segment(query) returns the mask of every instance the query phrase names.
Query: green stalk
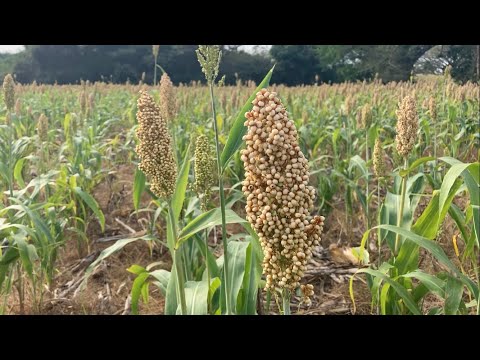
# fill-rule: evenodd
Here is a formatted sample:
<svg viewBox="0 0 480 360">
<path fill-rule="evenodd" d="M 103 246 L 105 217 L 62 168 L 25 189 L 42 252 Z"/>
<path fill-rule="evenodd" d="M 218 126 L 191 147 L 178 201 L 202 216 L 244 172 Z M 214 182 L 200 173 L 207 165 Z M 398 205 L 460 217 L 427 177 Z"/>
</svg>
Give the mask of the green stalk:
<svg viewBox="0 0 480 360">
<path fill-rule="evenodd" d="M 378 204 L 377 213 L 377 225 L 381 225 L 381 213 L 380 208 L 381 210 L 380 195 L 380 179 L 377 179 L 377 200 Z M 377 231 L 377 244 L 378 250 L 377 269 L 379 269 L 381 265 L 381 231 L 379 228 Z M 380 313 L 380 287 L 378 287 L 377 294 L 377 315 L 381 314 Z"/>
<path fill-rule="evenodd" d="M 368 127 L 366 127 L 365 140 L 366 138 L 366 208 L 365 206 L 367 225 L 367 229 L 370 229 L 369 208 L 369 200 L 368 202 L 369 194 L 369 175 L 368 164 L 369 158 L 368 137 Z"/>
<path fill-rule="evenodd" d="M 23 315 L 25 313 L 24 308 L 24 287 L 22 279 L 21 265 L 19 261 L 17 264 L 17 288 L 19 296 L 19 300 L 20 312 Z"/>
<path fill-rule="evenodd" d="M 283 315 L 291 315 L 290 306 L 290 294 L 289 290 L 285 289 L 284 289 L 282 293 L 283 309 Z"/>
<path fill-rule="evenodd" d="M 271 291 L 268 289 L 266 292 L 266 296 L 265 313 L 268 315 L 270 311 L 271 297 Z"/>
<path fill-rule="evenodd" d="M 404 177 L 402 177 L 401 198 L 400 211 L 397 220 L 397 227 L 400 227 L 402 222 L 404 209 L 406 193 L 406 186 L 408 175 L 407 173 Z M 395 244 L 394 255 L 398 255 L 398 249 L 400 237 L 400 234 L 396 234 Z M 406 156 L 404 159 L 404 170 L 407 170 L 408 166 L 408 160 Z"/>
<path fill-rule="evenodd" d="M 434 144 L 433 155 L 435 159 L 434 160 L 434 169 L 433 174 L 434 184 L 436 181 L 437 163 L 437 131 L 436 120 L 433 121 L 434 133 Z"/>
<path fill-rule="evenodd" d="M 155 62 L 154 69 L 154 86 L 156 86 L 157 72 L 157 56 L 155 56 L 155 59 L 154 64 Z"/>
<path fill-rule="evenodd" d="M 177 273 L 177 299 L 180 299 L 181 309 L 181 314 L 183 315 L 187 313 L 186 301 L 185 297 L 184 286 L 184 275 L 182 265 L 181 257 L 181 253 L 179 249 L 173 249 L 174 255 L 174 263 Z M 177 234 L 176 223 L 173 208 L 170 200 L 168 203 L 168 210 L 172 228 L 174 240 L 176 244 L 177 238 Z"/>
<path fill-rule="evenodd" d="M 380 216 L 381 216 L 380 208 L 381 210 L 380 195 L 380 179 L 377 179 L 377 195 L 378 207 L 377 212 L 378 210 L 377 217 L 377 222 L 379 226 L 381 222 Z M 378 269 L 380 268 L 381 262 L 381 232 L 379 228 L 377 231 L 377 236 L 378 256 Z"/>
<path fill-rule="evenodd" d="M 205 234 L 205 260 L 207 275 L 208 287 L 207 306 L 207 313 L 209 313 L 210 309 L 210 288 L 211 280 L 210 269 L 208 259 L 208 231 L 206 228 L 204 232 Z"/>
<path fill-rule="evenodd" d="M 9 189 L 10 197 L 13 197 L 13 169 L 14 171 L 12 164 L 12 146 L 14 139 L 14 134 L 13 130 L 14 128 L 13 119 L 9 110 L 7 115 L 11 116 L 10 117 L 10 121 L 9 134 L 10 139 L 9 140 L 9 163 L 8 165 L 10 173 Z"/>
<path fill-rule="evenodd" d="M 213 122 L 215 134 L 215 140 L 217 160 L 217 168 L 219 185 L 220 205 L 221 209 L 222 227 L 222 239 L 224 255 L 224 279 L 226 299 L 226 314 L 228 315 L 232 314 L 232 308 L 230 302 L 230 282 L 229 278 L 228 257 L 228 253 L 227 251 L 228 245 L 226 229 L 225 199 L 223 179 L 223 176 L 221 168 L 221 155 L 219 141 L 218 128 L 217 124 L 213 90 L 213 82 L 210 82 L 209 86 L 210 90 L 210 94 L 212 110 L 213 114 Z"/>
</svg>

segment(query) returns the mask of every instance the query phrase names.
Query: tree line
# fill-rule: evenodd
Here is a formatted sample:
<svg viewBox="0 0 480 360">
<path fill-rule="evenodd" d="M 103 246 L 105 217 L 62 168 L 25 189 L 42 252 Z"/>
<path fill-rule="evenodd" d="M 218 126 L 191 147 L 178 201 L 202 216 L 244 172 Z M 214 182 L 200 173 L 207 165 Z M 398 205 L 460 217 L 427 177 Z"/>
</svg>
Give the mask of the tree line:
<svg viewBox="0 0 480 360">
<path fill-rule="evenodd" d="M 412 75 L 419 73 L 441 73 L 449 64 L 452 68 L 452 77 L 461 82 L 478 80 L 480 70 L 479 45 L 273 45 L 268 52 L 258 53 L 249 53 L 241 50 L 236 46 L 223 46 L 223 56 L 219 73 L 225 76 L 225 84 L 235 84 L 238 80 L 259 82 L 275 62 L 276 65 L 274 82 L 291 85 L 369 80 L 377 76 L 385 82 L 409 80 Z M 151 45 L 26 45 L 25 51 L 17 54 L 0 54 L 0 76 L 4 76 L 8 71 L 14 73 L 17 81 L 23 83 L 33 82 L 66 84 L 77 83 L 81 80 L 115 82 L 113 83 L 138 82 L 153 83 L 154 61 Z M 197 45 L 161 45 L 157 62 L 168 73 L 175 84 L 201 81 L 203 77 L 195 53 Z"/>
</svg>

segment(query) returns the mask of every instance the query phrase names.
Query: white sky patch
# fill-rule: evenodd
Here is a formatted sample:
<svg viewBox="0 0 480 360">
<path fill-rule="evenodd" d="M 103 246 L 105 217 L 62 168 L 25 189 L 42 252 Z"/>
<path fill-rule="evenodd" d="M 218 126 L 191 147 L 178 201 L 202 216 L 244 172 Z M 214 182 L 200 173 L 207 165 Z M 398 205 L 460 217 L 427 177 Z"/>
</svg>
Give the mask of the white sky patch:
<svg viewBox="0 0 480 360">
<path fill-rule="evenodd" d="M 241 45 L 240 49 L 244 50 L 244 51 L 252 53 L 252 52 L 261 51 L 268 51 L 272 45 Z"/>
<path fill-rule="evenodd" d="M 24 50 L 24 45 L 0 45 L 0 53 L 16 53 L 21 51 Z"/>
</svg>

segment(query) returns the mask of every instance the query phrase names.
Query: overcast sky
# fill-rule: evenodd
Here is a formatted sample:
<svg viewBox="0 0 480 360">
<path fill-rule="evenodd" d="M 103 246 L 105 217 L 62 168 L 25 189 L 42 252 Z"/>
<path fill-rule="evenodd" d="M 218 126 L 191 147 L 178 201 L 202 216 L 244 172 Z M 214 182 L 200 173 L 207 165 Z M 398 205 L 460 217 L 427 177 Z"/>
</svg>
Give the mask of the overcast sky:
<svg viewBox="0 0 480 360">
<path fill-rule="evenodd" d="M 0 45 L 0 53 L 14 53 L 23 50 L 23 45 Z"/>
<path fill-rule="evenodd" d="M 13 53 L 18 52 L 24 49 L 23 45 L 0 45 L 0 53 Z M 249 52 L 253 50 L 256 45 L 243 45 L 242 48 Z M 263 48 L 267 49 L 272 45 L 258 45 Z"/>
</svg>

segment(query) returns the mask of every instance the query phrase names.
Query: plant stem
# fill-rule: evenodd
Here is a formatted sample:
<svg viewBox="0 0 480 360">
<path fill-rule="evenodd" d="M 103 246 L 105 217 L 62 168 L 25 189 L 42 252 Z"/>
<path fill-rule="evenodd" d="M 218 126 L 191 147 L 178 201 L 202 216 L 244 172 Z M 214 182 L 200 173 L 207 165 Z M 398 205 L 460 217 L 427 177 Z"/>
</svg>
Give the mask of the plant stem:
<svg viewBox="0 0 480 360">
<path fill-rule="evenodd" d="M 155 56 L 154 67 L 154 86 L 156 86 L 157 72 L 157 56 Z"/>
<path fill-rule="evenodd" d="M 208 231 L 206 228 L 204 232 L 205 234 L 205 260 L 207 275 L 208 287 L 207 306 L 207 313 L 209 313 L 210 309 L 210 288 L 211 280 L 210 269 L 208 259 Z"/>
<path fill-rule="evenodd" d="M 283 315 L 291 315 L 290 308 L 290 294 L 289 290 L 285 289 L 284 289 L 282 293 L 283 307 Z"/>
<path fill-rule="evenodd" d="M 369 194 L 369 175 L 368 164 L 369 158 L 368 137 L 368 129 L 366 126 L 365 140 L 366 138 L 366 206 L 365 206 L 367 225 L 367 229 L 370 229 L 369 208 L 369 200 L 368 202 Z"/>
<path fill-rule="evenodd" d="M 270 311 L 271 297 L 271 291 L 268 289 L 266 292 L 266 296 L 265 313 L 268 315 Z"/>
<path fill-rule="evenodd" d="M 381 212 L 380 191 L 380 179 L 377 179 L 377 204 L 378 202 L 377 209 L 377 225 L 381 225 Z M 377 261 L 378 265 L 377 266 L 377 270 L 379 270 L 381 265 L 381 231 L 379 228 L 377 231 L 377 239 L 378 257 Z M 378 287 L 377 296 L 377 315 L 380 315 L 380 287 Z"/>
<path fill-rule="evenodd" d="M 19 296 L 19 302 L 20 310 L 20 314 L 24 314 L 24 292 L 23 285 L 21 268 L 21 264 L 19 263 L 17 263 L 17 288 Z"/>
<path fill-rule="evenodd" d="M 377 219 L 377 224 L 380 225 L 381 223 L 381 214 L 380 189 L 380 179 L 377 179 L 377 199 L 378 205 L 377 212 L 378 210 Z M 377 231 L 377 237 L 378 257 L 378 269 L 380 268 L 381 262 L 381 231 L 379 228 Z"/>
<path fill-rule="evenodd" d="M 397 218 L 397 227 L 401 227 L 403 216 L 405 202 L 406 192 L 406 186 L 408 175 L 407 173 L 404 177 L 402 177 L 401 198 L 400 211 Z M 398 255 L 398 249 L 400 237 L 400 234 L 396 234 L 395 244 L 394 255 Z M 404 170 L 407 170 L 408 164 L 408 160 L 406 156 L 404 159 Z"/>
<path fill-rule="evenodd" d="M 177 273 L 177 299 L 180 298 L 181 310 L 181 314 L 183 315 L 187 313 L 186 302 L 185 298 L 184 285 L 184 275 L 182 266 L 181 255 L 180 251 L 174 247 L 173 251 L 174 253 L 174 263 Z M 175 244 L 177 240 L 177 234 L 176 223 L 173 208 L 171 203 L 169 200 L 168 205 L 168 210 Z"/>
<path fill-rule="evenodd" d="M 436 120 L 433 121 L 434 133 L 434 144 L 433 155 L 435 159 L 434 160 L 434 169 L 433 174 L 434 184 L 436 180 L 437 164 L 437 131 Z"/>
<path fill-rule="evenodd" d="M 10 173 L 9 190 L 10 197 L 13 197 L 13 169 L 14 171 L 12 164 L 12 147 L 14 139 L 14 128 L 13 119 L 10 112 L 8 112 L 7 117 L 8 115 L 10 116 L 10 120 L 9 135 L 10 139 L 9 140 L 9 163 L 8 165 Z"/>
<path fill-rule="evenodd" d="M 232 308 L 230 302 L 230 284 L 228 262 L 228 245 L 226 228 L 225 199 L 223 177 L 221 166 L 221 159 L 218 130 L 215 107 L 213 89 L 213 82 L 210 82 L 209 86 L 210 88 L 210 93 L 211 103 L 213 115 L 213 122 L 215 134 L 215 140 L 217 160 L 217 167 L 219 187 L 220 202 L 222 223 L 222 238 L 224 257 L 224 279 L 226 299 L 226 314 L 228 315 L 232 314 Z"/>
</svg>

